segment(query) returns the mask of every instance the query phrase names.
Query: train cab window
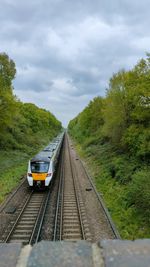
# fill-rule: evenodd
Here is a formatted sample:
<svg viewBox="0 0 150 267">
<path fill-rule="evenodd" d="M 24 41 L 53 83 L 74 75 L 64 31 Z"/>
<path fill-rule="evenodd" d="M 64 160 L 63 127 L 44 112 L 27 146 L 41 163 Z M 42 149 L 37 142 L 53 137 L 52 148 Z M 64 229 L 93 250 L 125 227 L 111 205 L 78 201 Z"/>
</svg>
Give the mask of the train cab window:
<svg viewBox="0 0 150 267">
<path fill-rule="evenodd" d="M 34 173 L 47 173 L 49 168 L 49 162 L 32 162 L 31 165 L 31 172 Z"/>
</svg>

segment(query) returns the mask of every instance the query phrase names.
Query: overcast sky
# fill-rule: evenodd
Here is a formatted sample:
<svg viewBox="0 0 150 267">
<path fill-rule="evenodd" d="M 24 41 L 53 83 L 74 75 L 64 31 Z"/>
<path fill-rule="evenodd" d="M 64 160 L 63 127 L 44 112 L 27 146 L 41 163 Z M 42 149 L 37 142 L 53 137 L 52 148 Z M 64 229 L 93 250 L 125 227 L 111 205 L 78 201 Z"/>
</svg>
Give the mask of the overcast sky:
<svg viewBox="0 0 150 267">
<path fill-rule="evenodd" d="M 14 82 L 15 94 L 24 102 L 32 102 L 39 106 L 49 110 L 66 126 L 69 120 L 78 114 L 88 103 L 94 97 L 98 95 L 104 96 L 109 80 L 113 73 L 123 68 L 128 69 L 132 67 L 141 57 L 145 57 L 145 52 L 150 52 L 150 0 L 107 0 L 103 1 L 99 0 L 28 0 L 24 1 L 18 0 L 0 0 L 0 52 L 5 52 L 16 62 L 17 74 Z"/>
</svg>

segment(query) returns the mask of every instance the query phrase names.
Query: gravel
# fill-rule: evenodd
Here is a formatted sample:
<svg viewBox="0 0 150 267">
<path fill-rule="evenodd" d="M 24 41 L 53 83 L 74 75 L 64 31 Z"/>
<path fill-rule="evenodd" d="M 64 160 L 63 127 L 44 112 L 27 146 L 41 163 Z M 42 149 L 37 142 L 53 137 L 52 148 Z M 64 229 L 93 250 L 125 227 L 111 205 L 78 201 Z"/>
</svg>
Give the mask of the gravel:
<svg viewBox="0 0 150 267">
<path fill-rule="evenodd" d="M 7 232 L 11 227 L 12 223 L 14 222 L 18 215 L 30 192 L 30 189 L 27 183 L 26 179 L 25 175 L 21 181 L 21 185 L 19 184 L 8 196 L 5 201 L 1 204 L 0 211 L 0 239 L 2 242 L 5 238 L 7 234 Z M 12 195 L 12 199 L 11 197 Z"/>
<path fill-rule="evenodd" d="M 92 241 L 95 242 L 102 239 L 113 239 L 115 238 L 109 223 L 101 205 L 95 193 L 87 176 L 86 175 L 85 171 L 78 156 L 70 141 L 71 148 L 72 146 L 71 152 L 73 159 L 75 165 L 78 182 L 79 182 L 82 195 L 86 210 L 86 213 L 92 237 Z"/>
</svg>

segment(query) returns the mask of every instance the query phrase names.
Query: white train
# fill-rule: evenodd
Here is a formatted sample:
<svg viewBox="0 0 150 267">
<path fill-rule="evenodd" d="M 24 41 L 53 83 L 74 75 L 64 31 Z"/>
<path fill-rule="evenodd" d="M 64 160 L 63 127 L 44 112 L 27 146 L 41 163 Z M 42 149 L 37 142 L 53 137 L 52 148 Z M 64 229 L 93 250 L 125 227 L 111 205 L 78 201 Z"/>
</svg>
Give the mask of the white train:
<svg viewBox="0 0 150 267">
<path fill-rule="evenodd" d="M 27 180 L 30 187 L 37 187 L 35 186 L 42 187 L 48 187 L 53 177 L 60 152 L 61 147 L 63 142 L 64 133 L 63 133 L 58 136 L 46 147 L 33 158 L 30 160 L 29 161 L 28 165 Z"/>
</svg>

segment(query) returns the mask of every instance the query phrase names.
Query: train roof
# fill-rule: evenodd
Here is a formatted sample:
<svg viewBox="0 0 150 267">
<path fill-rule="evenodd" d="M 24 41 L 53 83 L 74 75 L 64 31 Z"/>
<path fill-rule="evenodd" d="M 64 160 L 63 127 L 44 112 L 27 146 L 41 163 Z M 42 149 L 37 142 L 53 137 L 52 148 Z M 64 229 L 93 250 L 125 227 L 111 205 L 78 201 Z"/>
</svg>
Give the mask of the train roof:
<svg viewBox="0 0 150 267">
<path fill-rule="evenodd" d="M 31 162 L 40 161 L 44 161 L 49 162 L 52 157 L 53 153 L 50 151 L 42 151 L 38 153 L 35 157 L 31 159 Z"/>
<path fill-rule="evenodd" d="M 30 161 L 31 163 L 36 162 L 50 162 L 50 159 L 52 158 L 46 157 L 40 157 L 36 156 Z"/>
<path fill-rule="evenodd" d="M 53 139 L 54 140 L 40 152 L 31 159 L 30 162 L 38 162 L 36 161 L 41 162 L 39 161 L 43 162 L 42 161 L 46 162 L 50 162 L 50 161 L 52 157 L 54 152 L 59 145 L 60 141 L 61 142 L 63 135 L 62 133 L 61 135 L 60 135 Z"/>
<path fill-rule="evenodd" d="M 46 152 L 53 152 L 54 150 L 54 148 L 49 146 L 49 147 L 44 148 L 43 151 Z"/>
</svg>

